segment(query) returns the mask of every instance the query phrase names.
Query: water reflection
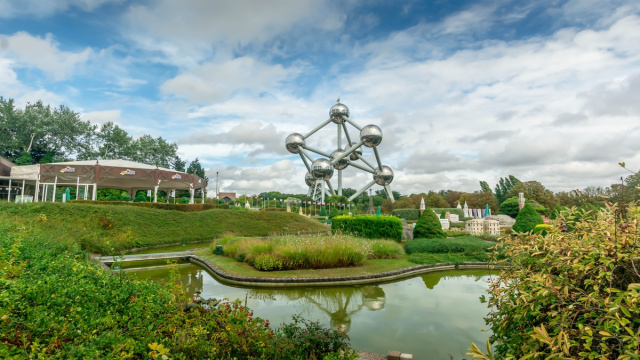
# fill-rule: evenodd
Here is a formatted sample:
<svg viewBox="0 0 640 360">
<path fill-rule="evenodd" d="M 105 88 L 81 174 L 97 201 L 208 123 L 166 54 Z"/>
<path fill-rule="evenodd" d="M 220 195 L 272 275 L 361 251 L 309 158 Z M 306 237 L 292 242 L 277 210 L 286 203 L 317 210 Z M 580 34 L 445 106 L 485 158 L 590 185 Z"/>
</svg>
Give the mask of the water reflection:
<svg viewBox="0 0 640 360">
<path fill-rule="evenodd" d="M 314 288 L 306 287 L 273 289 L 230 286 L 218 281 L 202 268 L 193 264 L 179 264 L 178 268 L 186 291 L 191 294 L 200 293 L 203 298 L 224 298 L 245 300 L 256 316 L 270 320 L 274 326 L 291 322 L 293 315 L 297 314 L 309 320 L 319 321 L 321 325 L 348 332 L 353 348 L 384 354 L 393 349 L 414 354 L 414 358 L 447 358 L 451 355 L 456 359 L 463 358 L 471 342 L 484 343 L 490 335 L 482 318 L 488 314 L 487 305 L 480 303 L 479 298 L 487 288 L 492 272 L 485 270 L 455 270 L 429 273 L 396 281 L 369 285 Z M 167 281 L 169 271 L 165 265 L 146 268 L 126 270 L 142 278 L 158 281 Z"/>
<path fill-rule="evenodd" d="M 384 290 L 375 284 L 370 286 L 351 287 L 317 288 L 289 289 L 276 290 L 272 289 L 255 289 L 250 292 L 251 298 L 263 299 L 267 298 L 274 299 L 278 296 L 285 297 L 290 300 L 303 301 L 314 306 L 318 310 L 328 316 L 330 320 L 330 326 L 334 329 L 347 332 L 351 329 L 352 316 L 364 309 L 374 311 L 383 309 L 386 302 L 386 296 Z"/>
</svg>

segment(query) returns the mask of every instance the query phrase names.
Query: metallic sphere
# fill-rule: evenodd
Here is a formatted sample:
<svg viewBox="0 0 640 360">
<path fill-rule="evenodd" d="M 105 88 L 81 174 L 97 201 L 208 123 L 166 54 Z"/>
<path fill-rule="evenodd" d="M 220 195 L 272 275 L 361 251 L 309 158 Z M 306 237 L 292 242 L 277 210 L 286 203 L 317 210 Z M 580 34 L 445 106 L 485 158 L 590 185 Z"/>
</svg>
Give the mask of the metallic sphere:
<svg viewBox="0 0 640 360">
<path fill-rule="evenodd" d="M 360 134 L 360 138 L 363 142 L 365 146 L 369 147 L 373 147 L 378 145 L 381 143 L 383 136 L 382 130 L 378 126 L 374 125 L 368 125 L 363 127 Z"/>
<path fill-rule="evenodd" d="M 344 116 L 349 117 L 349 110 L 347 106 L 341 103 L 337 103 L 330 108 L 329 114 L 332 121 L 337 124 L 341 124 L 344 123 L 344 119 L 341 117 Z"/>
<path fill-rule="evenodd" d="M 290 152 L 295 154 L 299 153 L 300 149 L 298 148 L 301 146 L 305 147 L 305 140 L 303 136 L 301 134 L 297 133 L 293 133 L 286 137 L 285 143 L 286 149 Z"/>
<path fill-rule="evenodd" d="M 382 185 L 383 186 L 388 185 L 393 181 L 394 175 L 394 174 L 391 168 L 383 164 L 382 168 L 380 168 L 376 169 L 373 175 L 373 179 L 378 185 Z"/>
<path fill-rule="evenodd" d="M 316 180 L 311 173 L 307 172 L 305 176 L 305 183 L 310 187 L 314 186 L 316 184 Z"/>
<path fill-rule="evenodd" d="M 312 170 L 311 173 L 316 180 L 329 180 L 332 176 L 334 172 L 334 167 L 328 159 L 324 158 L 321 158 L 314 161 L 311 166 Z"/>
<path fill-rule="evenodd" d="M 363 152 L 361 147 L 359 147 L 349 155 L 350 160 L 357 161 L 355 160 L 359 160 L 359 156 L 362 156 Z M 352 146 L 356 145 L 357 144 L 356 142 L 352 142 L 351 145 Z"/>
<path fill-rule="evenodd" d="M 342 170 L 346 168 L 348 165 L 348 157 L 346 156 L 339 161 L 335 164 L 334 163 L 334 168 L 338 170 Z M 330 158 L 332 161 L 336 158 L 342 155 L 342 154 L 346 151 L 341 149 L 337 149 L 330 154 Z"/>
</svg>

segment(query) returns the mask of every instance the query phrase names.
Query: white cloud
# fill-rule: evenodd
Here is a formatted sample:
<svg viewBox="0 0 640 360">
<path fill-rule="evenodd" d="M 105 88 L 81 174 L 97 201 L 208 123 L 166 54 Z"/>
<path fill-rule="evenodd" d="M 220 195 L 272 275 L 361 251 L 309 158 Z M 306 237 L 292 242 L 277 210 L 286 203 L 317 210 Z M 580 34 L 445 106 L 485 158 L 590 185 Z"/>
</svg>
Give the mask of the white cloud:
<svg viewBox="0 0 640 360">
<path fill-rule="evenodd" d="M 100 125 L 107 122 L 111 122 L 120 126 L 122 125 L 121 110 L 108 110 L 104 111 L 97 111 L 89 112 L 81 114 L 81 118 L 85 121 L 89 121 L 94 124 Z"/>
<path fill-rule="evenodd" d="M 107 3 L 120 3 L 124 0 L 49 0 L 45 1 L 37 0 L 0 0 L 0 18 L 9 18 L 21 16 L 27 16 L 46 17 L 75 8 L 88 12 L 92 11 Z"/>
<path fill-rule="evenodd" d="M 266 89 L 277 85 L 290 76 L 290 71 L 286 70 L 280 65 L 269 65 L 261 63 L 250 57 L 240 57 L 221 63 L 208 63 L 188 69 L 187 71 L 165 82 L 161 87 L 161 91 L 166 94 L 170 94 L 185 98 L 195 103 L 208 103 L 220 101 L 236 91 L 248 91 L 255 96 Z"/>
<path fill-rule="evenodd" d="M 63 51 L 59 49 L 59 45 L 53 38 L 53 34 L 48 34 L 43 38 L 33 36 L 25 32 L 18 32 L 10 36 L 0 36 L 0 56 L 15 59 L 16 66 L 29 67 L 34 67 L 40 70 L 51 78 L 58 81 L 69 78 L 78 67 L 88 61 L 94 52 L 89 48 L 76 52 Z"/>
</svg>

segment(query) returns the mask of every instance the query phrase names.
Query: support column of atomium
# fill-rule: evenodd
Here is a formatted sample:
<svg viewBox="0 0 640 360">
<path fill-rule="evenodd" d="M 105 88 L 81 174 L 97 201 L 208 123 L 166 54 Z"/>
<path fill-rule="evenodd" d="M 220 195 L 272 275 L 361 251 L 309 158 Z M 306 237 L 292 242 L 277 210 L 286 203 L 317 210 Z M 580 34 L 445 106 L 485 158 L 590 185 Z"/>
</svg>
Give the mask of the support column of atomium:
<svg viewBox="0 0 640 360">
<path fill-rule="evenodd" d="M 333 175 L 334 169 L 338 171 L 338 195 L 342 195 L 342 170 L 349 166 L 368 172 L 373 175 L 373 180 L 355 193 L 348 199 L 351 201 L 375 184 L 382 185 L 393 203 L 394 199 L 390 184 L 394 179 L 394 174 L 391 168 L 382 164 L 377 148 L 383 137 L 382 131 L 377 125 L 368 125 L 362 128 L 353 122 L 349 117 L 349 110 L 344 104 L 338 103 L 330 108 L 329 118 L 304 136 L 298 133 L 291 134 L 285 139 L 285 144 L 288 151 L 295 154 L 299 154 L 308 171 L 304 180 L 309 187 L 313 187 L 314 199 L 318 199 L 315 194 L 319 186 L 323 203 L 325 191 L 324 184 L 328 186 L 331 194 L 336 195 L 329 181 Z M 338 148 L 330 154 L 311 147 L 306 144 L 305 140 L 331 122 L 337 124 Z M 370 163 L 362 157 L 362 145 L 373 148 L 376 159 L 377 167 Z M 347 127 L 347 123 L 353 126 L 360 131 L 360 141 L 356 143 L 351 141 Z M 343 130 L 350 146 L 346 149 L 342 149 L 342 134 Z M 325 157 L 314 160 L 306 150 Z M 357 160 L 361 160 L 365 166 L 356 163 Z"/>
</svg>

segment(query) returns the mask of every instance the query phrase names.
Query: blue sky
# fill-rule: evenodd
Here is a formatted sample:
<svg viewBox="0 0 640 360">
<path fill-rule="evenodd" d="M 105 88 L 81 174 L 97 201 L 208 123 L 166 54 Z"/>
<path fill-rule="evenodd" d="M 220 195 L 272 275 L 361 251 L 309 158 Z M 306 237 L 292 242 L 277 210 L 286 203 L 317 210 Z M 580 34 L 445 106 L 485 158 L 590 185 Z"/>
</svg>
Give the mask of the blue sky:
<svg viewBox="0 0 640 360">
<path fill-rule="evenodd" d="M 479 190 L 479 179 L 494 184 L 509 173 L 524 181 L 536 179 L 555 192 L 610 184 L 626 173 L 615 164 L 622 160 L 634 168 L 640 168 L 640 2 L 628 0 L 448 1 L 358 1 L 290 0 L 260 1 L 165 0 L 149 1 L 101 0 L 0 0 L 0 96 L 15 99 L 19 105 L 40 99 L 53 105 L 65 104 L 96 124 L 111 120 L 135 136 L 150 134 L 178 143 L 180 156 L 190 161 L 198 156 L 213 178 L 219 171 L 222 190 L 248 194 L 268 190 L 297 193 L 305 192 L 303 163 L 284 149 L 284 138 L 291 132 L 306 133 L 327 118 L 328 111 L 338 97 L 351 109 L 351 118 L 361 126 L 374 123 L 382 128 L 385 137 L 379 148 L 383 163 L 394 169 L 396 177 L 391 187 L 405 194 L 442 189 Z M 329 153 L 337 147 L 336 130 L 328 127 L 309 138 L 307 143 Z M 345 186 L 357 188 L 370 181 L 369 174 L 345 170 Z"/>
</svg>

